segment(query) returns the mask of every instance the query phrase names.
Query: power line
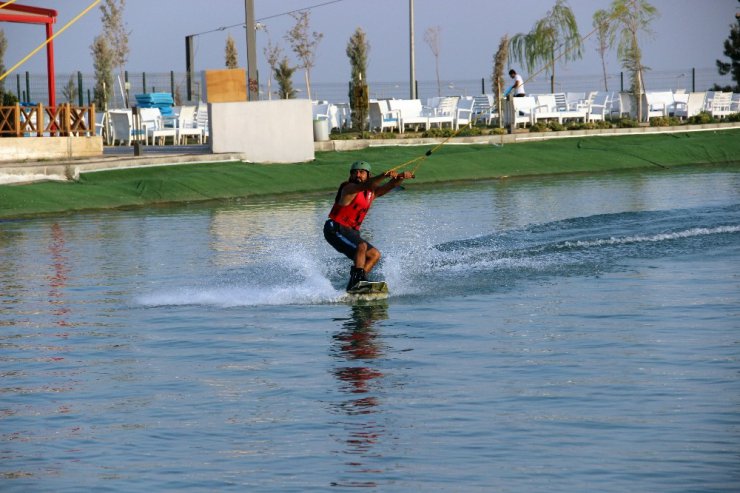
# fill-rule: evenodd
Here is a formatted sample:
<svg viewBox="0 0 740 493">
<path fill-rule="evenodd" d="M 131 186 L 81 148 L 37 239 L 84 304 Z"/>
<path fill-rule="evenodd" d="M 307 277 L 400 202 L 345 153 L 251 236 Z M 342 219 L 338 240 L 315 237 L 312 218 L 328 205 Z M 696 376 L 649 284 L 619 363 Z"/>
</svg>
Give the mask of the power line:
<svg viewBox="0 0 740 493">
<path fill-rule="evenodd" d="M 308 10 L 312 10 L 316 8 L 345 1 L 346 0 L 332 0 L 307 7 L 272 15 L 255 20 L 258 23 L 270 19 Z M 193 37 L 229 29 L 236 27 L 246 27 L 246 23 L 242 22 L 241 23 L 225 26 L 198 33 L 188 35 Z"/>
</svg>

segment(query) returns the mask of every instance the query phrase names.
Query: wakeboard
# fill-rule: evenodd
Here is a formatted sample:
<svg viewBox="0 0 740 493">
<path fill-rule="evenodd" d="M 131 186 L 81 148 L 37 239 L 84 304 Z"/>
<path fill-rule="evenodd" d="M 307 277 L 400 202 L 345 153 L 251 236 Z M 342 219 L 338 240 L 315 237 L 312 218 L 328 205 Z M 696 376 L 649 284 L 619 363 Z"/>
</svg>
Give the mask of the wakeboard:
<svg viewBox="0 0 740 493">
<path fill-rule="evenodd" d="M 347 296 L 349 300 L 361 300 L 366 301 L 371 300 L 386 299 L 389 295 L 389 291 L 387 283 L 383 281 L 375 282 L 365 281 L 361 281 L 351 289 L 347 291 Z"/>
</svg>

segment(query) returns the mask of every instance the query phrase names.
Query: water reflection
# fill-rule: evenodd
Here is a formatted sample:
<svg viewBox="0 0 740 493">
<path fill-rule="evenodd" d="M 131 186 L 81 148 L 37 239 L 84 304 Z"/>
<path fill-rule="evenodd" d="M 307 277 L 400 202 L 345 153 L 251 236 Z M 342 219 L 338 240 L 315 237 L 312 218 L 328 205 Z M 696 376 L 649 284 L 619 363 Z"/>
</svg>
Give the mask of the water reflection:
<svg viewBox="0 0 740 493">
<path fill-rule="evenodd" d="M 209 235 L 212 249 L 215 254 L 212 261 L 219 267 L 240 267 L 258 262 L 261 255 L 272 256 L 275 240 L 290 238 L 310 238 L 315 237 L 329 206 L 324 203 L 311 200 L 294 200 L 287 202 L 271 202 L 267 201 L 245 204 L 238 208 L 219 210 L 214 211 L 209 228 Z"/>
<path fill-rule="evenodd" d="M 58 222 L 54 222 L 51 227 L 51 235 L 49 247 L 49 251 L 51 263 L 51 274 L 46 277 L 49 285 L 49 303 L 53 306 L 52 313 L 56 317 L 55 324 L 61 327 L 67 327 L 70 325 L 67 318 L 70 312 L 70 308 L 68 303 L 64 298 L 64 290 L 67 284 L 70 270 L 64 231 Z"/>
<path fill-rule="evenodd" d="M 371 363 L 385 354 L 381 336 L 376 327 L 376 322 L 388 319 L 387 303 L 383 301 L 370 304 L 356 304 L 351 307 L 351 317 L 343 322 L 341 331 L 333 336 L 334 342 L 332 352 L 343 364 L 339 364 L 333 371 L 339 383 L 339 390 L 345 398 L 336 404 L 336 410 L 346 417 L 341 423 L 344 427 L 346 435 L 341 438 L 344 446 L 338 453 L 349 458 L 346 462 L 348 478 L 332 483 L 333 486 L 359 487 L 374 487 L 378 484 L 372 479 L 358 481 L 354 478 L 356 474 L 379 474 L 381 470 L 372 467 L 367 463 L 373 458 L 381 457 L 379 453 L 374 451 L 386 434 L 386 428 L 382 420 L 382 403 L 379 396 L 382 390 L 384 373 Z"/>
</svg>

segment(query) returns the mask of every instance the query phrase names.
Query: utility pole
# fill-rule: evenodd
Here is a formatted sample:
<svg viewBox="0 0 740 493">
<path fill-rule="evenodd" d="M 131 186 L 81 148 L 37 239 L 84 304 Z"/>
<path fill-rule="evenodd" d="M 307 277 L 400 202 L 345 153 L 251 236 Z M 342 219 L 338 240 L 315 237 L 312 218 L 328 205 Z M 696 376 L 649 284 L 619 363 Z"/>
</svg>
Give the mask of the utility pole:
<svg viewBox="0 0 740 493">
<path fill-rule="evenodd" d="M 193 39 L 194 35 L 185 36 L 186 67 L 186 86 L 187 100 L 190 101 L 192 100 L 192 84 L 193 80 L 194 60 Z"/>
<path fill-rule="evenodd" d="M 415 72 L 415 64 L 414 41 L 414 0 L 409 0 L 409 23 L 410 45 L 410 99 L 416 99 Z"/>
<path fill-rule="evenodd" d="M 254 0 L 245 0 L 245 18 L 247 49 L 247 88 L 249 101 L 257 101 L 259 98 L 259 89 L 257 75 L 256 44 L 256 27 L 254 13 Z"/>
</svg>

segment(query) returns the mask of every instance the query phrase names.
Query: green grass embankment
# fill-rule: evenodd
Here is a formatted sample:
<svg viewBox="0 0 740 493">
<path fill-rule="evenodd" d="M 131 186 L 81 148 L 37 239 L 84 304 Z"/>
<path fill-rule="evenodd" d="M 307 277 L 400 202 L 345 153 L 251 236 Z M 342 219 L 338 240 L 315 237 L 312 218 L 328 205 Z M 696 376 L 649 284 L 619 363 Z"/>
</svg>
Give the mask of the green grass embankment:
<svg viewBox="0 0 740 493">
<path fill-rule="evenodd" d="M 248 164 L 236 162 L 136 168 L 83 174 L 78 182 L 48 182 L 32 184 L 0 186 L 0 217 L 6 218 L 94 209 L 132 207 L 156 204 L 300 193 L 334 192 L 338 184 L 348 176 L 348 163 L 360 159 L 371 162 L 376 173 L 422 156 L 431 146 L 398 146 L 369 148 L 357 151 L 317 153 L 315 161 L 301 164 Z M 672 167 L 693 164 L 734 164 L 740 162 L 740 130 L 599 137 L 581 137 L 497 146 L 489 145 L 445 145 L 420 163 L 416 179 L 407 185 L 549 174 L 590 173 L 647 168 Z"/>
</svg>

